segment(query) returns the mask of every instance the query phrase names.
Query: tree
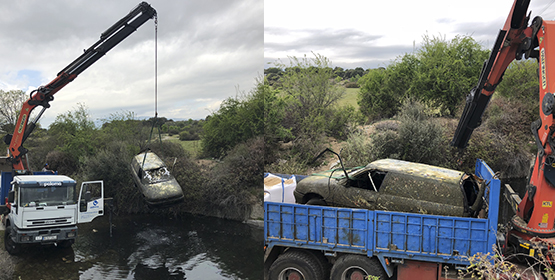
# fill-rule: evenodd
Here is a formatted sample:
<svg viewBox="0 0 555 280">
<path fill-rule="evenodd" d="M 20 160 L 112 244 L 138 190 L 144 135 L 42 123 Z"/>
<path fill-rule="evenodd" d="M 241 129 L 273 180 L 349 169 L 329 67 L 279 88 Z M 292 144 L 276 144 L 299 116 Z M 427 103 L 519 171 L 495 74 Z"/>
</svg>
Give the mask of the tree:
<svg viewBox="0 0 555 280">
<path fill-rule="evenodd" d="M 539 87 L 538 64 L 535 60 L 514 60 L 508 67 L 503 75 L 503 79 L 497 88 L 497 92 L 503 96 L 514 99 L 527 100 L 533 102 L 536 106 L 539 99 Z"/>
<path fill-rule="evenodd" d="M 256 87 L 250 92 L 241 96 L 231 97 L 223 101 L 218 110 L 209 116 L 204 123 L 204 134 L 202 138 L 202 143 L 203 153 L 207 156 L 218 158 L 225 156 L 227 152 L 238 144 L 254 137 L 259 136 L 264 134 L 264 92 L 265 88 L 262 80 L 257 80 Z"/>
<path fill-rule="evenodd" d="M 458 36 L 449 41 L 441 37 L 429 37 L 425 35 L 422 47 L 415 52 L 399 57 L 386 68 L 385 72 L 377 74 L 374 69 L 360 79 L 361 93 L 359 97 L 359 104 L 363 113 L 370 118 L 379 117 L 391 117 L 398 111 L 402 98 L 413 98 L 438 109 L 440 114 L 454 116 L 457 106 L 465 101 L 464 97 L 477 82 L 483 62 L 487 57 L 489 52 L 483 49 L 475 40 L 468 36 Z"/>
<path fill-rule="evenodd" d="M 53 123 L 49 127 L 48 133 L 51 137 L 50 141 L 57 144 L 56 149 L 57 149 L 70 155 L 77 161 L 82 157 L 86 155 L 94 155 L 96 146 L 95 148 L 96 141 L 94 140 L 95 136 L 96 128 L 93 121 L 91 119 L 87 107 L 82 103 L 78 103 L 77 107 L 73 111 L 69 111 L 63 114 L 58 115 Z"/>
<path fill-rule="evenodd" d="M 337 77 L 341 77 L 339 78 L 343 79 L 345 74 L 345 70 L 341 67 L 336 66 L 334 69 L 334 75 Z"/>
<path fill-rule="evenodd" d="M 284 72 L 282 69 L 275 67 L 269 67 L 271 68 L 264 69 L 264 75 L 270 85 L 279 85 L 279 81 L 281 78 Z"/>
<path fill-rule="evenodd" d="M 158 121 L 154 123 L 155 119 L 151 118 L 150 121 L 146 120 L 137 120 L 134 113 L 129 111 L 123 111 L 110 114 L 108 118 L 102 120 L 103 124 L 100 130 L 102 133 L 101 137 L 103 143 L 98 143 L 105 146 L 112 142 L 122 142 L 126 143 L 130 146 L 142 149 L 146 147 L 146 143 L 149 137 L 153 125 L 157 127 Z M 152 141 L 157 139 L 156 135 L 152 134 Z M 154 129 L 153 133 L 158 130 Z M 162 118 L 163 121 L 166 118 Z"/>
<path fill-rule="evenodd" d="M 11 133 L 15 129 L 15 125 L 20 111 L 24 102 L 25 102 L 27 97 L 25 93 L 21 90 L 12 90 L 6 91 L 0 90 L 0 127 L 4 132 Z"/>
<path fill-rule="evenodd" d="M 309 137 L 322 133 L 334 134 L 334 129 L 329 126 L 330 120 L 334 115 L 336 103 L 345 93 L 345 89 L 337 84 L 334 78 L 335 76 L 333 69 L 330 66 L 332 62 L 320 54 L 314 54 L 314 58 L 309 58 L 305 56 L 303 58 L 289 57 L 291 66 L 287 67 L 282 63 L 275 63 L 279 67 L 287 69 L 281 79 L 282 83 L 281 91 L 287 103 L 284 123 L 284 127 L 290 128 L 295 136 L 298 137 L 302 134 Z"/>
<path fill-rule="evenodd" d="M 370 119 L 385 118 L 391 117 L 397 114 L 402 102 L 407 96 L 420 62 L 417 57 L 411 54 L 407 54 L 399 57 L 386 68 L 372 69 L 365 75 L 359 79 L 360 91 L 358 101 L 361 112 Z"/>
<path fill-rule="evenodd" d="M 285 128 L 282 123 L 285 117 L 285 113 L 284 109 L 286 105 L 284 99 L 278 96 L 278 91 L 271 88 L 265 79 L 263 89 L 262 87 L 264 98 L 264 156 L 265 162 L 270 163 L 274 161 L 276 152 L 278 149 L 278 145 L 279 141 L 292 139 L 293 137 L 290 130 Z"/>
<path fill-rule="evenodd" d="M 441 107 L 443 114 L 453 116 L 458 105 L 464 101 L 466 96 L 472 87 L 476 85 L 484 62 L 487 58 L 489 51 L 483 49 L 475 40 L 468 36 L 457 36 L 450 41 L 446 41 L 445 38 L 437 37 L 430 37 L 425 34 L 423 44 L 416 54 L 420 62 L 416 74 L 414 81 L 411 86 L 411 95 L 417 98 L 437 107 Z"/>
</svg>

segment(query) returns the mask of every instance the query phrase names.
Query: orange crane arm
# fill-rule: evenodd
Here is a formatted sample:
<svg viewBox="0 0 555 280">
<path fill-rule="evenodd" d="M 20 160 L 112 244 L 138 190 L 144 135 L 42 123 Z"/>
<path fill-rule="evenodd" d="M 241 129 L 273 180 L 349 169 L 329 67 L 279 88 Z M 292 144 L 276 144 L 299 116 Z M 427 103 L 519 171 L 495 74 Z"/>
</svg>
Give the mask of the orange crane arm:
<svg viewBox="0 0 555 280">
<path fill-rule="evenodd" d="M 9 147 L 10 158 L 14 172 L 22 174 L 27 173 L 29 169 L 25 162 L 25 156 L 28 151 L 22 145 L 35 128 L 38 121 L 46 109 L 50 107 L 49 102 L 53 100 L 53 95 L 73 80 L 81 73 L 98 60 L 114 47 L 126 38 L 149 19 L 155 18 L 157 14 L 155 9 L 145 2 L 142 2 L 132 10 L 125 16 L 101 34 L 100 39 L 88 49 L 80 56 L 58 73 L 57 77 L 45 86 L 42 86 L 30 93 L 30 97 L 23 105 L 18 118 L 13 134 L 4 135 L 4 141 Z M 31 113 L 38 106 L 42 106 L 42 110 L 33 121 L 29 123 L 29 117 Z"/>
<path fill-rule="evenodd" d="M 451 145 L 460 148 L 466 147 L 474 129 L 478 127 L 481 123 L 482 116 L 496 87 L 502 79 L 505 70 L 514 59 L 521 59 L 523 54 L 529 57 L 535 54 L 531 52 L 532 34 L 532 29 L 527 27 L 529 18 L 526 15 L 530 0 L 515 0 L 502 30 L 500 30 L 497 38 L 488 60 L 484 64 L 480 75 L 478 84 L 473 88 L 467 96 L 464 110 L 458 125 L 453 139 Z"/>
</svg>

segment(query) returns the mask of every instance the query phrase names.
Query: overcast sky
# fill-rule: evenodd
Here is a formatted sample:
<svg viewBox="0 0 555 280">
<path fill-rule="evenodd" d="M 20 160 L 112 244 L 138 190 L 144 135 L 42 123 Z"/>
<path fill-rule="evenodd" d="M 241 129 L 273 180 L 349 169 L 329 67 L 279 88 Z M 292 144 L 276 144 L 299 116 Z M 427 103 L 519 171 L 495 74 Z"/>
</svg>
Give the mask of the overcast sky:
<svg viewBox="0 0 555 280">
<path fill-rule="evenodd" d="M 486 48 L 491 49 L 499 31 L 503 26 L 513 4 L 513 0 L 424 0 L 416 1 L 412 0 L 400 1 L 352 0 L 335 1 L 323 0 L 264 0 L 264 54 L 265 68 L 270 67 L 278 59 L 287 64 L 287 56 L 301 57 L 305 55 L 313 58 L 312 52 L 323 55 L 332 61 L 333 65 L 345 68 L 374 68 L 387 65 L 392 59 L 411 52 L 421 44 L 423 35 L 442 36 L 449 40 L 458 35 L 470 35 Z M 555 20 L 555 5 L 549 6 L 554 0 L 532 0 L 529 9 L 532 13 L 531 19 L 540 14 L 546 20 Z"/>
<path fill-rule="evenodd" d="M 237 89 L 247 92 L 253 88 L 256 79 L 263 71 L 263 0 L 170 0 L 148 0 L 158 13 L 158 115 L 169 118 L 201 119 L 218 109 L 221 101 L 229 97 L 236 96 Z M 26 0 L 22 1 L 0 1 L 0 90 L 20 89 L 27 92 L 51 81 L 65 67 L 99 39 L 101 33 L 124 16 L 141 1 L 137 0 L 97 1 L 61 0 L 37 1 Z M 132 34 L 55 95 L 55 99 L 39 123 L 46 128 L 57 115 L 75 109 L 78 103 L 84 103 L 89 109 L 93 120 L 107 118 L 113 113 L 132 111 L 140 118 L 154 117 L 154 20 L 149 20 Z"/>
</svg>

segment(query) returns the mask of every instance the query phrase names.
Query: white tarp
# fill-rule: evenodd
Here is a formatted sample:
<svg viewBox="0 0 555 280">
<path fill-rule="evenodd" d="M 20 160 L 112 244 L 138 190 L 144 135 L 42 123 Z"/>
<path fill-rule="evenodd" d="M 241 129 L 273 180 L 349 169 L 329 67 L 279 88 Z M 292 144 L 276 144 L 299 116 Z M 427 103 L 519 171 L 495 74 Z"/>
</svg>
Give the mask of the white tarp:
<svg viewBox="0 0 555 280">
<path fill-rule="evenodd" d="M 270 173 L 266 173 L 264 179 L 264 201 L 279 202 L 291 203 L 295 203 L 295 199 L 293 193 L 296 187 L 296 179 L 295 175 L 291 175 L 290 177 L 286 178 L 281 177 Z"/>
</svg>

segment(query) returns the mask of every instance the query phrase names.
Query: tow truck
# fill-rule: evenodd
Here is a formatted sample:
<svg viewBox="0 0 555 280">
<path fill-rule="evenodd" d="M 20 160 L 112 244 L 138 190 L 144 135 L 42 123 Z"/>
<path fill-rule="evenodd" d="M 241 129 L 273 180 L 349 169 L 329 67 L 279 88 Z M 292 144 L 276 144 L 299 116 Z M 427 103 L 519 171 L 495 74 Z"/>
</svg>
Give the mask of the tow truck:
<svg viewBox="0 0 555 280">
<path fill-rule="evenodd" d="M 264 220 L 265 250 L 264 261 L 265 279 L 274 280 L 296 279 L 303 280 L 346 280 L 365 279 L 369 276 L 373 276 L 377 279 L 387 279 L 396 275 L 397 279 L 460 279 L 456 269 L 470 265 L 469 257 L 475 254 L 492 252 L 492 247 L 497 241 L 497 230 L 500 181 L 484 161 L 478 160 L 475 169 L 476 178 L 485 183 L 487 189 L 485 197 L 487 208 L 481 218 L 449 216 L 381 210 L 371 210 L 355 208 L 347 208 L 264 201 Z"/>
<path fill-rule="evenodd" d="M 48 172 L 31 172 L 27 158 L 28 150 L 22 146 L 34 129 L 38 121 L 53 100 L 55 94 L 132 33 L 150 19 L 156 20 L 157 14 L 155 9 L 146 2 L 142 2 L 100 35 L 100 39 L 76 59 L 60 71 L 51 82 L 32 91 L 28 100 L 23 103 L 13 134 L 6 134 L 3 139 L 8 146 L 8 155 L 0 158 L 1 180 L 1 202 L 4 214 L 2 220 L 5 229 L 4 244 L 9 254 L 18 254 L 22 244 L 55 244 L 62 247 L 71 246 L 77 236 L 77 224 L 90 222 L 95 218 L 104 214 L 104 189 L 102 181 L 83 182 L 80 191 L 76 188 L 77 182 L 68 176 L 52 174 Z M 31 112 L 38 106 L 43 107 L 33 120 L 29 122 Z"/>
<path fill-rule="evenodd" d="M 527 11 L 531 0 L 515 0 L 508 17 L 495 42 L 489 58 L 485 61 L 477 84 L 467 96 L 465 107 L 451 144 L 461 149 L 466 147 L 473 131 L 480 125 L 483 114 L 506 69 L 513 60 L 536 58 L 539 64 L 540 92 L 540 119 L 532 123 L 531 129 L 536 141 L 538 151 L 524 197 L 520 198 L 509 185 L 505 185 L 504 194 L 515 213 L 506 231 L 498 231 L 497 218 L 499 207 L 500 181 L 489 167 L 482 160 L 477 160 L 475 174 L 487 182 L 488 188 L 484 197 L 487 208 L 486 215 L 477 218 L 448 216 L 310 205 L 279 202 L 264 202 L 265 266 L 265 279 L 275 280 L 294 279 L 316 280 L 329 279 L 385 279 L 396 276 L 396 279 L 460 279 L 458 273 L 450 274 L 450 269 L 470 266 L 470 257 L 480 254 L 496 255 L 493 245 L 501 245 L 502 252 L 507 256 L 518 254 L 534 257 L 547 256 L 548 262 L 554 258 L 547 250 L 555 247 L 555 143 L 554 98 L 555 84 L 549 81 L 549 75 L 555 71 L 555 21 L 548 21 L 536 16 L 528 26 L 530 15 Z M 543 279 L 543 276 L 525 267 L 515 271 L 520 279 Z M 515 275 L 504 275 L 500 270 L 499 279 L 514 279 Z"/>
</svg>

